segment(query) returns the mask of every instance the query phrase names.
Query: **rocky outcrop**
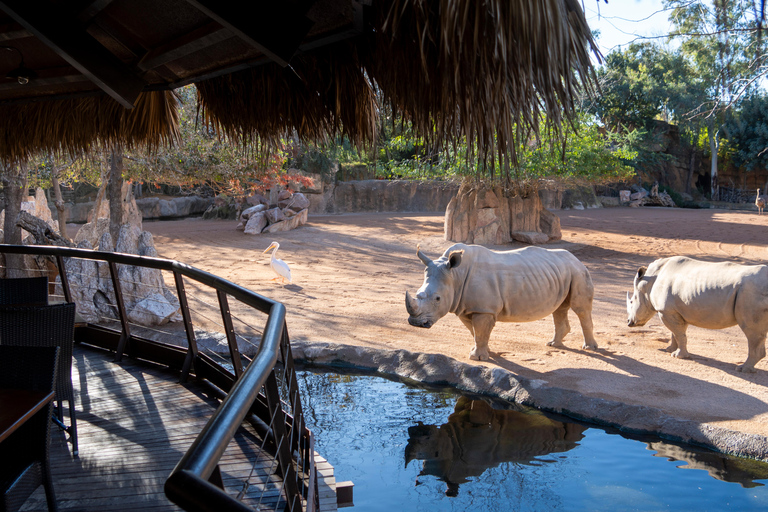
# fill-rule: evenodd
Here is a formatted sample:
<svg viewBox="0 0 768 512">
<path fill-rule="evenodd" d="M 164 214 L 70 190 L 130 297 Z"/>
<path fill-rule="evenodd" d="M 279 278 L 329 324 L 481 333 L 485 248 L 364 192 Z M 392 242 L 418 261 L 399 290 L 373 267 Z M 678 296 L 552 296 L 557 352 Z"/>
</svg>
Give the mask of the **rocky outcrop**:
<svg viewBox="0 0 768 512">
<path fill-rule="evenodd" d="M 240 213 L 239 222 L 236 228 L 244 231 L 245 234 L 256 235 L 263 233 L 271 233 L 291 230 L 307 223 L 308 215 L 308 208 L 310 203 L 304 194 L 299 192 L 293 193 L 283 189 L 277 197 L 277 205 L 272 207 L 258 199 L 246 198 L 246 204 L 258 203 L 254 206 L 248 207 Z"/>
<path fill-rule="evenodd" d="M 500 245 L 515 240 L 531 244 L 539 244 L 561 238 L 560 222 L 556 216 L 544 209 L 538 193 L 533 192 L 525 196 L 519 194 L 511 195 L 500 187 L 465 182 L 446 208 L 444 224 L 444 237 L 449 241 L 486 245 Z"/>
<path fill-rule="evenodd" d="M 127 265 L 118 265 L 118 274 L 127 316 L 130 321 L 139 325 L 152 326 L 181 320 L 179 300 L 165 284 L 162 272 L 157 269 Z M 116 243 L 113 243 L 109 230 L 109 202 L 100 191 L 97 198 L 91 220 L 79 229 L 75 239 L 77 246 L 81 248 L 97 249 L 106 252 L 116 252 L 153 257 L 157 256 L 151 233 L 142 230 L 142 215 L 127 183 L 124 187 L 123 218 L 129 220 L 121 226 Z M 116 308 L 116 299 L 108 264 L 70 258 L 65 261 L 72 293 L 79 315 L 87 322 L 113 321 L 119 318 Z M 61 288 L 57 277 L 57 290 Z"/>
<path fill-rule="evenodd" d="M 141 212 L 144 219 L 158 219 L 180 217 L 185 217 L 203 213 L 210 207 L 213 202 L 213 198 L 205 198 L 197 196 L 183 196 L 181 197 L 174 197 L 165 199 L 156 197 L 137 199 L 136 203 Z"/>
<path fill-rule="evenodd" d="M 171 290 L 166 286 L 161 270 L 129 265 L 118 265 L 118 275 L 127 316 L 130 322 L 146 326 L 153 326 L 181 320 L 179 301 Z M 73 299 L 77 305 L 77 312 L 87 322 L 96 323 L 107 321 L 117 321 L 119 317 L 116 307 L 116 299 L 108 263 L 69 258 L 65 262 Z M 100 237 L 97 246 L 93 246 L 87 238 L 78 242 L 78 248 L 95 249 L 106 252 L 118 252 L 143 256 L 157 257 L 151 233 L 141 230 L 134 225 L 125 224 L 121 227 L 117 242 L 114 247 L 108 229 Z M 60 281 L 57 277 L 56 283 L 57 293 L 62 293 Z"/>
<path fill-rule="evenodd" d="M 676 205 L 674 201 L 668 193 L 663 191 L 659 193 L 657 185 L 653 187 L 651 192 L 639 186 L 635 185 L 633 187 L 634 192 L 630 192 L 628 205 L 631 207 L 652 206 L 669 207 L 675 207 Z"/>
</svg>

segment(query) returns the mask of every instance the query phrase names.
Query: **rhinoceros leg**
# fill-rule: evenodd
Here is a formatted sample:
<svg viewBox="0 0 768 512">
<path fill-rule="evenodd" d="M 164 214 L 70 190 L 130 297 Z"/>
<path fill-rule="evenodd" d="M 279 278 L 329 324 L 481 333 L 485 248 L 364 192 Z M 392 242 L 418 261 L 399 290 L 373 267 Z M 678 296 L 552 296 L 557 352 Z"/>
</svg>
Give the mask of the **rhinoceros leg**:
<svg viewBox="0 0 768 512">
<path fill-rule="evenodd" d="M 594 337 L 592 317 L 591 316 L 594 293 L 594 288 L 588 273 L 585 268 L 583 275 L 573 281 L 569 297 L 570 307 L 579 318 L 584 338 L 584 342 L 582 349 L 598 350 L 598 346 Z"/>
<path fill-rule="evenodd" d="M 664 350 L 671 352 L 672 357 L 686 359 L 691 357 L 687 349 L 687 330 L 688 324 L 681 316 L 675 313 L 661 313 L 660 311 L 659 316 L 663 324 L 671 331 L 672 335 L 671 344 Z"/>
<path fill-rule="evenodd" d="M 490 314 L 473 314 L 471 318 L 472 330 L 474 334 L 475 346 L 470 352 L 470 360 L 486 361 L 489 357 L 488 344 L 491 332 L 495 325 L 496 319 L 494 315 Z"/>
<path fill-rule="evenodd" d="M 751 373 L 756 373 L 755 364 L 766 356 L 766 349 L 765 345 L 766 337 L 766 333 L 742 328 L 747 336 L 748 342 L 748 357 L 744 364 L 736 366 L 736 370 L 740 372 Z"/>
<path fill-rule="evenodd" d="M 570 332 L 570 325 L 568 319 L 568 311 L 570 307 L 570 302 L 567 300 L 553 312 L 553 317 L 555 328 L 554 338 L 546 344 L 549 346 L 554 346 L 559 347 L 564 345 L 562 341 L 565 336 Z"/>
</svg>

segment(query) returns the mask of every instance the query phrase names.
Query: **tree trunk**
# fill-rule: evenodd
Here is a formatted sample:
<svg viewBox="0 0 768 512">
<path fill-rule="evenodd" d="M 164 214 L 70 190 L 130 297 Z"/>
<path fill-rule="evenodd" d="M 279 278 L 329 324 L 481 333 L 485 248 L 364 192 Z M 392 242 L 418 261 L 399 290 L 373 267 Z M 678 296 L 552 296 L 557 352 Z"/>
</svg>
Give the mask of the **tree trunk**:
<svg viewBox="0 0 768 512">
<path fill-rule="evenodd" d="M 21 228 L 15 224 L 21 208 L 21 204 L 27 192 L 26 185 L 26 163 L 21 163 L 16 168 L 6 167 L 2 177 L 3 188 L 5 195 L 4 240 L 6 244 L 20 245 L 22 243 Z M 26 277 L 23 261 L 23 255 L 6 254 L 6 278 Z"/>
<path fill-rule="evenodd" d="M 59 170 L 54 169 L 52 176 L 52 186 L 55 199 L 54 203 L 58 213 L 59 233 L 65 239 L 69 239 L 67 232 L 67 228 L 66 224 L 67 220 L 67 211 L 62 196 L 59 180 Z"/>
<path fill-rule="evenodd" d="M 112 149 L 110 160 L 110 167 L 107 190 L 107 196 L 109 200 L 110 227 L 109 229 L 113 245 L 116 244 L 120 229 L 123 223 L 122 214 L 122 191 L 123 179 L 122 175 L 123 167 L 123 156 L 121 148 L 116 147 Z"/>
<path fill-rule="evenodd" d="M 711 198 L 714 202 L 719 199 L 718 174 L 718 154 L 719 144 L 717 138 L 717 132 L 713 132 L 713 126 L 709 131 L 709 138 L 711 154 Z"/>
</svg>

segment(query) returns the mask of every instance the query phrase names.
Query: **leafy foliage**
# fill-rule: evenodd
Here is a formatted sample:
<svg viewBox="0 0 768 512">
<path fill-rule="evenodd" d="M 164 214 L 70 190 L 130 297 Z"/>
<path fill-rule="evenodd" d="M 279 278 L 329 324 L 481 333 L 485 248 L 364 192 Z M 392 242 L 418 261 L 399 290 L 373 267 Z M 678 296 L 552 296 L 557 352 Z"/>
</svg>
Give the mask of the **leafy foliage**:
<svg viewBox="0 0 768 512">
<path fill-rule="evenodd" d="M 740 102 L 738 110 L 732 119 L 726 124 L 726 132 L 733 151 L 733 164 L 749 171 L 759 168 L 768 168 L 768 94 L 754 94 Z"/>
</svg>

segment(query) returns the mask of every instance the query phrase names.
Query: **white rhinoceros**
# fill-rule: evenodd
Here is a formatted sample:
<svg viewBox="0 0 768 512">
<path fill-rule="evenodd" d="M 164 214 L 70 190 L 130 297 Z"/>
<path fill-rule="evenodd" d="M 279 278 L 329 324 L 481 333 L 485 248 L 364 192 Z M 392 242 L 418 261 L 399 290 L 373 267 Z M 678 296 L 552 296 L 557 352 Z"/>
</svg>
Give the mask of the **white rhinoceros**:
<svg viewBox="0 0 768 512">
<path fill-rule="evenodd" d="M 641 266 L 634 279 L 634 291 L 631 298 L 627 292 L 628 326 L 644 326 L 657 311 L 662 322 L 672 333 L 671 344 L 665 349 L 678 358 L 688 358 L 686 329 L 690 325 L 712 329 L 720 329 L 738 325 L 748 338 L 748 357 L 745 363 L 736 367 L 737 371 L 756 372 L 754 365 L 766 355 L 765 341 L 768 330 L 768 265 L 744 265 L 728 262 L 711 263 L 678 256 L 654 260 L 647 269 Z"/>
<path fill-rule="evenodd" d="M 455 313 L 474 336 L 475 346 L 470 353 L 470 360 L 487 360 L 489 356 L 488 345 L 490 334 L 496 322 L 524 322 L 538 320 L 552 314 L 554 318 L 555 330 L 554 338 L 547 345 L 563 346 L 562 339 L 569 332 L 568 309 L 573 309 L 579 318 L 584 336 L 583 348 L 597 349 L 591 315 L 594 288 L 589 272 L 583 264 L 568 251 L 531 247 L 515 250 L 498 252 L 476 245 L 455 244 L 446 250 L 439 259 L 432 261 L 417 248 L 417 256 L 426 266 L 424 283 L 413 298 L 406 291 L 406 308 L 409 314 L 408 322 L 414 326 L 428 328 L 448 313 Z"/>
</svg>

